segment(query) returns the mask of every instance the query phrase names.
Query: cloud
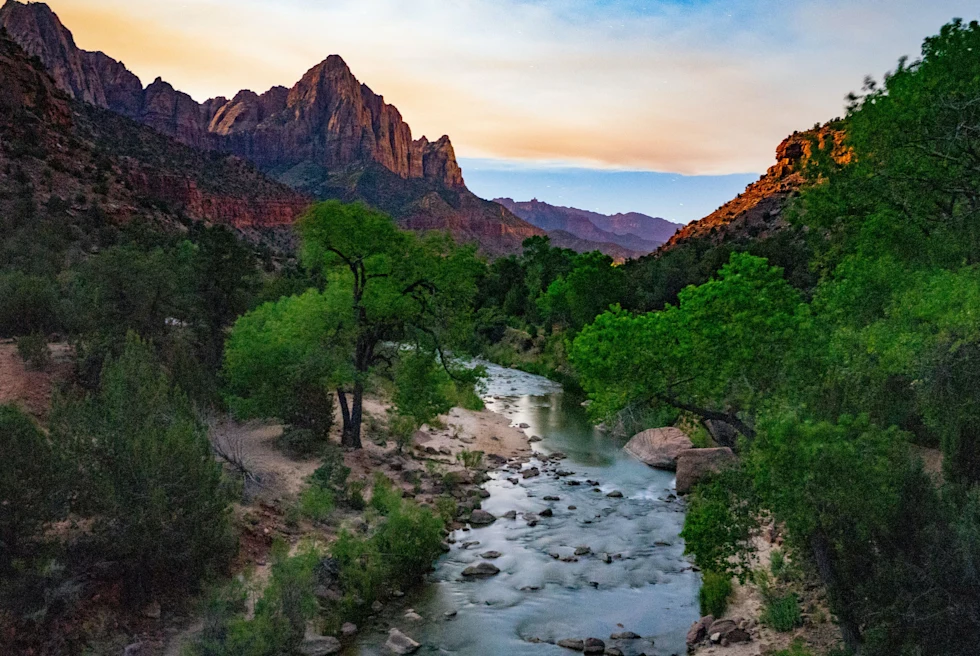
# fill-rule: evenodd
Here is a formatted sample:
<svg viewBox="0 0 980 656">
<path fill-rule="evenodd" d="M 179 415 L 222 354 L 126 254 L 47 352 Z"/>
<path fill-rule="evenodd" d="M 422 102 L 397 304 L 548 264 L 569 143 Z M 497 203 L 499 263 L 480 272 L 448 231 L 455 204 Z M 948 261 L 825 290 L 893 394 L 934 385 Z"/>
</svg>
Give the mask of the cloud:
<svg viewBox="0 0 980 656">
<path fill-rule="evenodd" d="M 591 166 L 716 174 L 764 170 L 772 161 L 774 147 L 787 133 L 842 114 L 845 93 L 858 87 L 866 73 L 884 73 L 904 54 L 916 54 L 921 40 L 955 15 L 976 17 L 975 3 L 962 0 L 928 3 L 911 0 L 724 0 L 590 0 L 202 0 L 178 2 L 151 0 L 48 0 L 85 48 L 102 49 L 125 62 L 146 81 L 159 75 L 199 99 L 295 82 L 308 68 L 332 53 L 342 54 L 357 77 L 398 107 L 417 135 L 451 135 L 458 154 L 465 156 L 569 161 Z"/>
</svg>

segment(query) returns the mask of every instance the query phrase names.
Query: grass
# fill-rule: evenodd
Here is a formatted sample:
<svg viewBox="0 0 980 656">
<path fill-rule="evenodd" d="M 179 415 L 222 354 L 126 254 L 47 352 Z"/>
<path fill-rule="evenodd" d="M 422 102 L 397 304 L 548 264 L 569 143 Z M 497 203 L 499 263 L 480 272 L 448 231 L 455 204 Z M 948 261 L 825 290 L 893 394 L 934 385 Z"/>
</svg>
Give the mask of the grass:
<svg viewBox="0 0 980 656">
<path fill-rule="evenodd" d="M 719 618 L 723 616 L 733 589 L 729 574 L 709 571 L 705 571 L 703 576 L 702 585 L 699 595 L 701 614 L 713 616 Z"/>
<path fill-rule="evenodd" d="M 761 621 L 775 630 L 781 632 L 787 632 L 802 624 L 802 620 L 797 596 L 791 593 L 787 595 L 770 599 L 767 603 L 761 617 Z"/>
</svg>

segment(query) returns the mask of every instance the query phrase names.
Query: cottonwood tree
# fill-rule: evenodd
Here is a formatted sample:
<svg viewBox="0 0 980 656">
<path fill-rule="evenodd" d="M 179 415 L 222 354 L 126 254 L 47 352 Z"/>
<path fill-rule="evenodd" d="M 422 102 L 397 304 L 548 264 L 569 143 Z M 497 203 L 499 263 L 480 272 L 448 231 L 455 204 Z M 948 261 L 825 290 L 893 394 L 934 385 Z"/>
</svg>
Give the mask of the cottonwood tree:
<svg viewBox="0 0 980 656">
<path fill-rule="evenodd" d="M 306 384 L 336 391 L 343 421 L 342 445 L 360 449 L 364 391 L 373 373 L 395 370 L 407 347 L 437 358 L 443 369 L 460 377 L 445 355 L 445 346 L 465 339 L 478 274 L 482 266 L 471 247 L 457 247 L 448 236 L 437 234 L 422 236 L 398 229 L 387 215 L 360 204 L 343 204 L 332 200 L 315 206 L 296 224 L 302 240 L 301 257 L 306 266 L 326 279 L 325 287 L 263 307 L 239 320 L 233 331 L 226 357 L 226 376 L 233 394 L 246 403 L 281 405 L 288 400 L 274 388 L 277 382 L 294 380 L 302 373 Z M 439 408 L 439 403 L 414 404 L 413 414 L 421 407 Z M 437 380 L 431 376 L 422 376 L 419 380 Z"/>
</svg>

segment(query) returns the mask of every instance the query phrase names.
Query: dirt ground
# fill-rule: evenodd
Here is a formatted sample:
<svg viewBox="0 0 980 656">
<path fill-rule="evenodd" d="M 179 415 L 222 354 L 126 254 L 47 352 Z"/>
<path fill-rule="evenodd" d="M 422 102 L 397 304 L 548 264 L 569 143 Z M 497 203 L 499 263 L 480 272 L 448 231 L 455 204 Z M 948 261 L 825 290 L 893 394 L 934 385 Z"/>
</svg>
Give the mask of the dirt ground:
<svg viewBox="0 0 980 656">
<path fill-rule="evenodd" d="M 14 403 L 38 419 L 43 419 L 49 411 L 52 391 L 57 382 L 66 379 L 71 371 L 71 349 L 69 345 L 60 343 L 50 345 L 52 364 L 45 371 L 36 371 L 28 368 L 18 353 L 15 340 L 0 340 L 0 404 Z"/>
</svg>

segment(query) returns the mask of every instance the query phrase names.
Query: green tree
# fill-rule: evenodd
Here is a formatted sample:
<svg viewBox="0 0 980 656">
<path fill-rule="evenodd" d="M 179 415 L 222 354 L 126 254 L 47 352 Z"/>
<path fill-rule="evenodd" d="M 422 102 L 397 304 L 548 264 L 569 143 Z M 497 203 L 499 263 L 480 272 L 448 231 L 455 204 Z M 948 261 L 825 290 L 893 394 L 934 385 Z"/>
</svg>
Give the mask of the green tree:
<svg viewBox="0 0 980 656">
<path fill-rule="evenodd" d="M 229 501 L 223 488 L 221 469 L 212 454 L 204 428 L 181 391 L 173 387 L 147 342 L 130 332 L 120 357 L 106 364 L 98 393 L 86 400 L 66 404 L 54 410 L 53 427 L 58 442 L 68 445 L 71 461 L 75 463 L 74 476 L 80 510 L 96 518 L 96 531 L 107 554 L 120 562 L 136 597 L 179 585 L 194 586 L 207 573 L 224 566 L 234 550 L 234 540 L 229 529 Z"/>
</svg>

